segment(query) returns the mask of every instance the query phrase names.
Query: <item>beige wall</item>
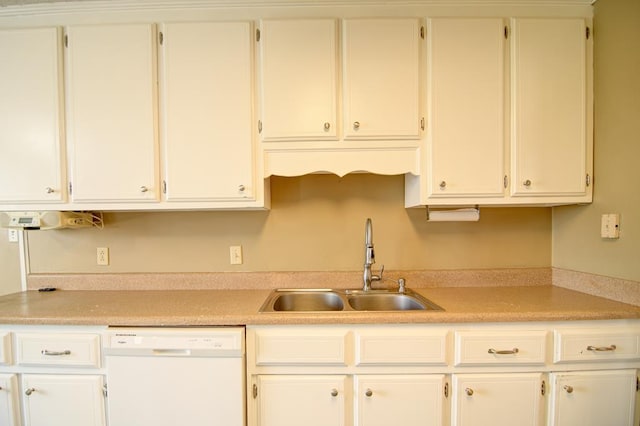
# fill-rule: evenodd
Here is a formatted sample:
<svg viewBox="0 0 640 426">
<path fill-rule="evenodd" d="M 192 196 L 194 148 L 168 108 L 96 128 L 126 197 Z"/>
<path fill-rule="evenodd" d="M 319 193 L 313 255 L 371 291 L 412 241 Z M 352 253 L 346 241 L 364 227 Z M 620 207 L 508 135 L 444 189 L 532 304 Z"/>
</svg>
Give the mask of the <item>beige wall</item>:
<svg viewBox="0 0 640 426">
<path fill-rule="evenodd" d="M 481 221 L 470 223 L 426 223 L 424 209 L 405 209 L 403 177 L 359 174 L 341 178 L 331 175 L 314 175 L 297 178 L 272 178 L 272 209 L 268 212 L 191 212 L 107 213 L 105 230 L 89 229 L 49 231 L 29 231 L 32 273 L 80 272 L 197 272 L 220 271 L 320 271 L 328 270 L 356 271 L 363 266 L 365 218 L 372 217 L 377 262 L 390 270 L 477 268 L 551 267 L 551 212 L 549 208 L 507 208 L 481 209 Z M 229 265 L 229 245 L 243 245 L 245 264 L 238 266 Z M 110 247 L 112 265 L 99 267 L 95 265 L 96 247 Z"/>
<path fill-rule="evenodd" d="M 18 243 L 8 241 L 8 235 L 6 230 L 0 228 L 0 295 L 16 292 L 21 290 L 20 258 L 19 253 L 19 247 Z"/>
<path fill-rule="evenodd" d="M 565 207 L 553 209 L 553 266 L 595 274 L 636 281 L 640 280 L 640 0 L 598 0 L 595 6 L 594 31 L 595 83 L 594 93 L 595 101 L 594 203 L 586 207 Z M 600 238 L 600 216 L 605 213 L 619 213 L 621 217 L 620 239 L 616 240 L 604 240 Z"/>
</svg>

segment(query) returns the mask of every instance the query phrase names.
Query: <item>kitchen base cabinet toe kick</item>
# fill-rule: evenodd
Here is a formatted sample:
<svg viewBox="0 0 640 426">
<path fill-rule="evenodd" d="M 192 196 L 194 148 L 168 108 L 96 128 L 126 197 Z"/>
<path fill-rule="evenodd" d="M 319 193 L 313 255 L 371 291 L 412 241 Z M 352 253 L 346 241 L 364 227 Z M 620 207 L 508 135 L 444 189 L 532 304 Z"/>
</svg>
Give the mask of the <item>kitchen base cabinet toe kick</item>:
<svg viewBox="0 0 640 426">
<path fill-rule="evenodd" d="M 414 325 L 276 325 L 247 327 L 247 426 L 283 426 L 304 424 L 313 426 L 442 425 L 498 425 L 567 426 L 636 425 L 640 419 L 637 413 L 637 372 L 640 367 L 640 320 L 611 320 L 606 321 L 529 322 L 521 323 Z"/>
</svg>

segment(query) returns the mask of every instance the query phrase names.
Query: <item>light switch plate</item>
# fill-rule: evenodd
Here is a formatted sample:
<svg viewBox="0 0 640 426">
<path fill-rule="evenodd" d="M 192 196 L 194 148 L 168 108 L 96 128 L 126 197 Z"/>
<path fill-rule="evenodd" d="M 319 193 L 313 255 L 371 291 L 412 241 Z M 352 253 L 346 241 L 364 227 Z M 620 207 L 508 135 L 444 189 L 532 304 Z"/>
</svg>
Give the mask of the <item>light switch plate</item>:
<svg viewBox="0 0 640 426">
<path fill-rule="evenodd" d="M 18 242 L 19 237 L 18 234 L 18 230 L 16 229 L 9 229 L 8 232 L 8 241 L 11 242 Z"/>
</svg>

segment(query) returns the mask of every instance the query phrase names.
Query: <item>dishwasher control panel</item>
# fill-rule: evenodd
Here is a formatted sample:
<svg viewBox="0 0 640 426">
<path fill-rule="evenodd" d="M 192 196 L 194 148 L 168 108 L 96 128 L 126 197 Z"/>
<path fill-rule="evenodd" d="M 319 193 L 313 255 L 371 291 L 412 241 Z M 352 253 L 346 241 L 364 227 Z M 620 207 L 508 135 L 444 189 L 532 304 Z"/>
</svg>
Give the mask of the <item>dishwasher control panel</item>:
<svg viewBox="0 0 640 426">
<path fill-rule="evenodd" d="M 244 329 L 237 327 L 232 328 L 173 328 L 169 329 L 155 328 L 110 328 L 105 341 L 105 353 L 112 355 L 140 355 L 191 356 L 203 355 L 210 356 L 236 356 L 244 354 Z"/>
</svg>

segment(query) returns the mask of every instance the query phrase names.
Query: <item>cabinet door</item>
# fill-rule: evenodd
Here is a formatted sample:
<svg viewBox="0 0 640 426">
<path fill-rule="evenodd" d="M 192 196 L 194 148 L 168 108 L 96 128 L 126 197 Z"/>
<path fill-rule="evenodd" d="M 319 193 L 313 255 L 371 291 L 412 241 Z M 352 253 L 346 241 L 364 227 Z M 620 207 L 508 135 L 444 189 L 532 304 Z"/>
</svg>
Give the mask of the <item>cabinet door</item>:
<svg viewBox="0 0 640 426">
<path fill-rule="evenodd" d="M 0 124 L 0 202 L 64 202 L 66 185 L 63 170 L 63 160 L 61 114 L 62 97 L 60 48 L 61 44 L 59 30 L 55 28 L 4 30 L 0 32 Z"/>
<path fill-rule="evenodd" d="M 332 19 L 314 19 L 312 20 L 266 20 L 261 22 L 260 37 L 262 101 L 262 137 L 263 141 L 280 140 L 331 140 L 337 138 L 337 85 L 336 80 L 337 70 L 336 21 Z"/>
<path fill-rule="evenodd" d="M 363 375 L 355 377 L 356 401 L 356 426 L 386 426 L 390 425 L 415 426 L 444 425 L 444 393 L 445 379 L 444 375 Z"/>
<path fill-rule="evenodd" d="M 544 423 L 543 406 L 543 378 L 541 373 L 507 373 L 503 374 L 459 374 L 453 376 L 453 391 L 452 424 L 461 426 L 474 425 L 482 426 L 486 425 L 505 426 L 520 425 L 540 425 Z"/>
<path fill-rule="evenodd" d="M 102 388 L 103 384 L 102 376 L 92 375 L 83 376 L 77 375 L 47 375 L 25 374 L 22 378 L 23 399 L 25 420 L 25 426 L 105 426 L 105 419 L 104 400 Z"/>
<path fill-rule="evenodd" d="M 16 375 L 12 374 L 0 374 L 0 426 L 19 426 L 20 422 L 19 421 L 20 417 L 18 392 L 19 392 Z"/>
<path fill-rule="evenodd" d="M 259 376 L 257 381 L 258 391 L 258 426 L 329 426 L 348 425 L 348 415 L 345 409 L 346 376 L 338 375 L 334 376 L 328 375 L 276 375 L 272 376 Z"/>
<path fill-rule="evenodd" d="M 551 374 L 552 392 L 552 410 L 549 423 L 553 426 L 570 426 L 574 425 L 589 426 L 612 425 L 633 425 L 636 387 L 636 370 L 613 370 L 611 371 L 599 371 L 556 373 Z"/>
<path fill-rule="evenodd" d="M 505 50 L 504 23 L 502 19 L 442 19 L 429 19 L 427 32 L 428 56 L 428 105 L 429 111 L 427 149 L 428 196 L 432 198 L 469 197 L 502 197 L 504 192 L 505 140 L 504 113 L 505 85 L 504 66 Z"/>
<path fill-rule="evenodd" d="M 512 34 L 511 43 L 512 146 L 512 174 L 511 191 L 514 196 L 539 196 L 552 195 L 575 196 L 585 195 L 587 188 L 587 94 L 586 27 L 583 19 L 513 19 L 511 25 Z"/>
<path fill-rule="evenodd" d="M 420 135 L 420 86 L 419 82 L 420 48 L 420 21 L 416 19 L 360 19 L 344 21 L 343 41 L 344 69 L 344 138 L 355 139 L 418 139 Z"/>
<path fill-rule="evenodd" d="M 158 191 L 156 119 L 156 78 L 155 31 L 153 25 L 141 24 L 125 25 L 107 25 L 73 26 L 67 28 L 67 84 L 68 118 L 67 129 L 70 154 L 70 180 L 72 184 L 72 198 L 74 202 L 154 201 L 158 199 Z"/>
<path fill-rule="evenodd" d="M 161 62 L 162 134 L 166 187 L 166 200 L 171 201 L 199 201 L 253 197 L 253 127 L 252 106 L 253 84 L 251 23 L 231 23 L 176 23 L 163 25 L 162 31 Z"/>
</svg>

